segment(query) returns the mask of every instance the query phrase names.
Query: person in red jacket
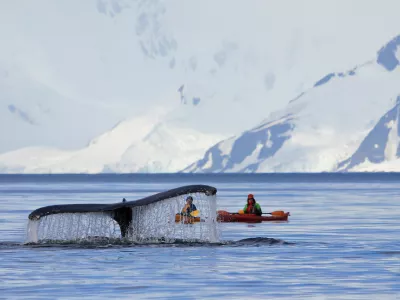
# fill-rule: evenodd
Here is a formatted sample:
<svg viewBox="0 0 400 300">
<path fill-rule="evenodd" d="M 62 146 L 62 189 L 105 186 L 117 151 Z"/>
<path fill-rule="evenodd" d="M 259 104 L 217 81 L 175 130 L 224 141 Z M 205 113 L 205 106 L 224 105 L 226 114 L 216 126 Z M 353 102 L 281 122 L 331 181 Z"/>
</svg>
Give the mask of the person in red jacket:
<svg viewBox="0 0 400 300">
<path fill-rule="evenodd" d="M 262 210 L 260 206 L 256 201 L 253 194 L 249 194 L 247 198 L 247 203 L 244 208 L 243 211 L 245 214 L 255 214 L 259 216 L 263 215 L 262 214 Z"/>
</svg>

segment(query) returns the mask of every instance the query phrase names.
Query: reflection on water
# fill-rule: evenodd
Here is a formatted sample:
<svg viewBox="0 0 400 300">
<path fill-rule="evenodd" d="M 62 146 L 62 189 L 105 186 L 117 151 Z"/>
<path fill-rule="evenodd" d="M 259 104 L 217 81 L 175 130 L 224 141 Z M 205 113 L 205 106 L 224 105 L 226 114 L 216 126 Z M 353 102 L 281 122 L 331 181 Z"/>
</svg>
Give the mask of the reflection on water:
<svg viewBox="0 0 400 300">
<path fill-rule="evenodd" d="M 141 177 L 136 184 L 134 177 L 117 181 L 118 176 L 103 177 L 98 181 L 91 179 L 81 182 L 65 177 L 61 180 L 32 179 L 21 181 L 0 180 L 0 294 L 6 298 L 111 298 L 147 299 L 156 298 L 225 298 L 230 299 L 279 298 L 364 299 L 400 299 L 400 243 L 398 239 L 400 208 L 398 180 L 367 180 L 357 179 L 342 181 L 337 178 L 307 182 L 307 177 L 294 181 L 292 175 L 279 181 L 252 175 L 231 177 L 200 176 L 197 182 L 196 177 L 160 180 L 159 175 L 154 185 L 150 176 L 145 180 Z M 178 186 L 197 183 L 215 186 L 218 190 L 218 209 L 235 212 L 243 208 L 248 193 L 253 193 L 265 212 L 280 210 L 290 211 L 289 221 L 280 223 L 267 222 L 259 224 L 231 223 L 220 224 L 222 242 L 217 244 L 176 242 L 172 244 L 161 243 L 139 244 L 98 238 L 91 243 L 81 244 L 60 244 L 24 245 L 28 214 L 36 208 L 47 205 L 73 203 L 115 203 L 124 198 L 131 200 Z"/>
</svg>

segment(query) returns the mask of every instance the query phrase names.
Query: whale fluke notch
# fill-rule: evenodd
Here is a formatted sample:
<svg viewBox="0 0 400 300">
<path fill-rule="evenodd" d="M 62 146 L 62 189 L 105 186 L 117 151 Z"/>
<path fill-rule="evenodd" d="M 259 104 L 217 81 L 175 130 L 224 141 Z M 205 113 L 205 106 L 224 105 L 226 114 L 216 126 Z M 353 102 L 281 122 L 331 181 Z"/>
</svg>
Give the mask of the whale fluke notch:
<svg viewBox="0 0 400 300">
<path fill-rule="evenodd" d="M 147 205 L 171 198 L 192 193 L 203 193 L 208 196 L 216 195 L 217 190 L 215 187 L 204 185 L 187 185 L 155 194 L 147 197 L 132 201 L 124 201 L 113 204 L 77 204 L 55 205 L 42 207 L 31 212 L 28 218 L 31 220 L 38 220 L 44 216 L 56 214 L 75 213 L 94 213 L 99 212 L 107 214 L 117 222 L 120 228 L 122 237 L 126 236 L 130 224 L 132 220 L 132 208 L 134 207 Z"/>
</svg>

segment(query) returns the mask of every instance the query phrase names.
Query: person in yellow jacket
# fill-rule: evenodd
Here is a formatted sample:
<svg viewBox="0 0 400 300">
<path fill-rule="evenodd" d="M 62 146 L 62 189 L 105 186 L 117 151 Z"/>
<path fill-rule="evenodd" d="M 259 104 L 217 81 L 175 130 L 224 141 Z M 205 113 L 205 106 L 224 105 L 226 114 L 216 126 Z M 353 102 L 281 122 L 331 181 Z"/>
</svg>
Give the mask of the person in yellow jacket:
<svg viewBox="0 0 400 300">
<path fill-rule="evenodd" d="M 197 209 L 195 205 L 193 203 L 193 198 L 192 196 L 188 196 L 186 200 L 186 204 L 185 205 L 182 209 L 181 211 L 181 215 L 190 216 L 192 212 L 197 211 Z"/>
</svg>

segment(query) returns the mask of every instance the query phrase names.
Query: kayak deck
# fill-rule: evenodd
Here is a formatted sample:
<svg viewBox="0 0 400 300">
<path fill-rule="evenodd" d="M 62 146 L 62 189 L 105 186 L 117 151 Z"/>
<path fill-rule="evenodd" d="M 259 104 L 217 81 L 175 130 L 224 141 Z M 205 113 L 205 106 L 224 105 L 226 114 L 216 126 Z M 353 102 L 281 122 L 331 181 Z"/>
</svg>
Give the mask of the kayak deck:
<svg viewBox="0 0 400 300">
<path fill-rule="evenodd" d="M 224 211 L 217 211 L 218 215 L 217 220 L 220 222 L 237 222 L 254 223 L 258 223 L 266 221 L 287 221 L 290 214 L 289 212 L 284 213 L 280 215 L 262 216 L 258 216 L 254 214 L 245 214 L 231 213 Z"/>
</svg>

